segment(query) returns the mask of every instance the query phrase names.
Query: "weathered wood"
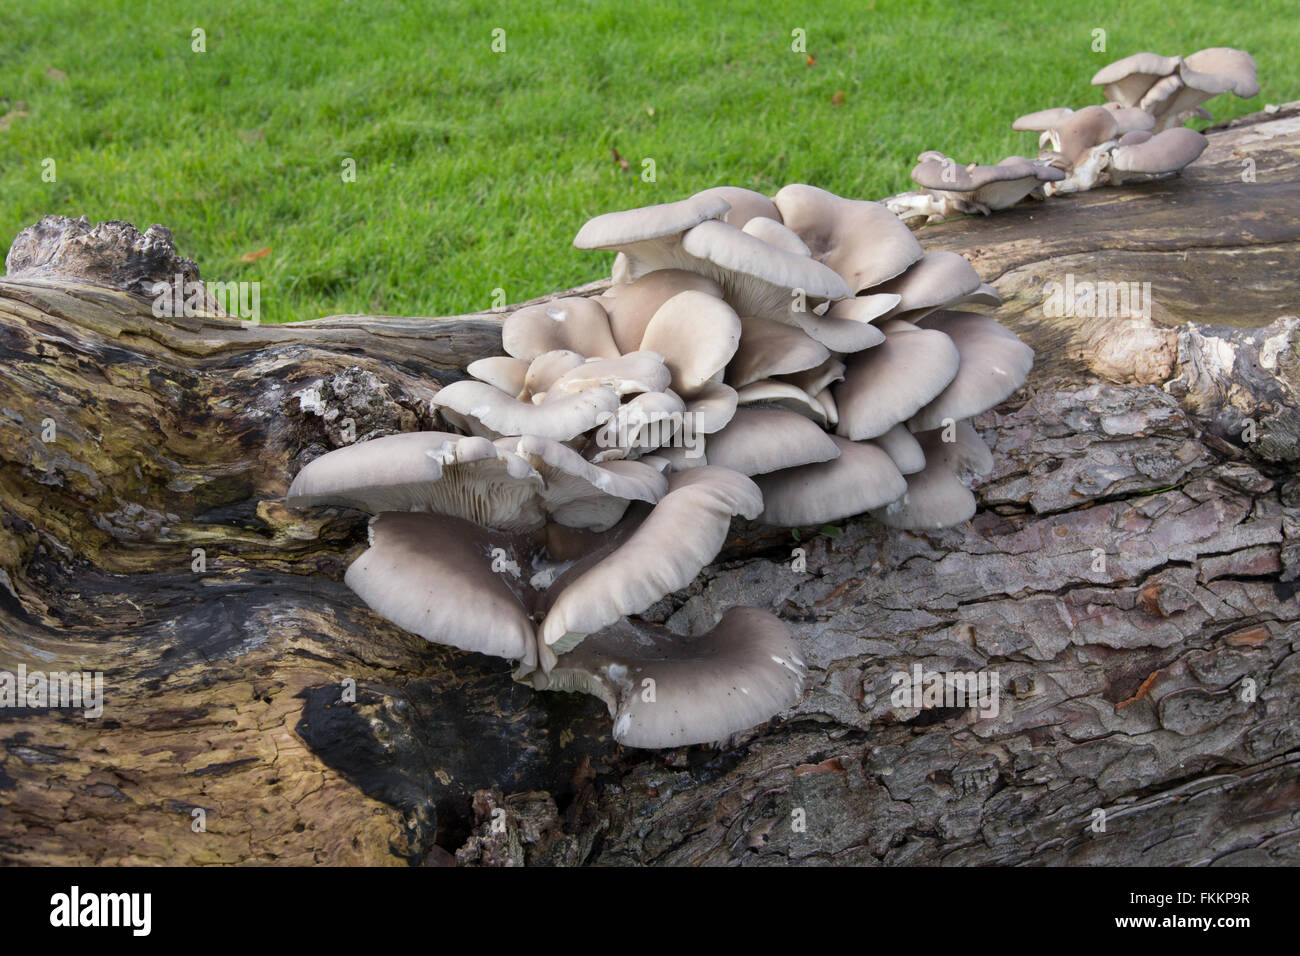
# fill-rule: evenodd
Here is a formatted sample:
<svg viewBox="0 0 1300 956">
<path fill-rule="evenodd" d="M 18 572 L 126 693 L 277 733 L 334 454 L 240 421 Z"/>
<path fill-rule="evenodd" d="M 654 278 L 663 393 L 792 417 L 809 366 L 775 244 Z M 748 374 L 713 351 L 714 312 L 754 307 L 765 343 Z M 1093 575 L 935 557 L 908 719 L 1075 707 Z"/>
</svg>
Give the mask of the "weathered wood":
<svg viewBox="0 0 1300 956">
<path fill-rule="evenodd" d="M 813 669 L 808 695 L 790 714 L 723 747 L 640 753 L 613 746 L 602 706 L 592 698 L 534 692 L 509 680 L 507 663 L 426 644 L 368 612 L 339 580 L 364 543 L 364 518 L 342 511 L 288 512 L 281 497 L 302 462 L 346 440 L 435 425 L 427 400 L 471 359 L 499 350 L 498 316 L 439 319 L 345 316 L 249 329 L 230 319 L 157 319 L 141 296 L 24 268 L 60 255 L 47 241 L 0 285 L 0 667 L 105 672 L 103 718 L 61 710 L 0 710 L 0 857 L 10 862 L 287 863 L 1295 863 L 1300 856 L 1300 656 L 1300 495 L 1295 438 L 1299 307 L 1300 115 L 1290 107 L 1213 134 L 1206 156 L 1179 180 L 1086 194 L 921 230 L 926 247 L 961 249 L 1009 300 L 999 314 L 1040 352 L 1026 391 L 977 422 L 997 461 L 969 525 L 928 536 L 886 531 L 867 519 L 846 522 L 839 537 L 803 535 L 807 572 L 791 569 L 792 534 L 737 522 L 729 547 L 691 588 L 663 600 L 644 616 L 683 629 L 708 625 L 731 603 L 772 607 L 790 623 Z M 1050 319 L 1042 314 L 1042 285 L 1067 274 L 1152 282 L 1154 321 Z M 998 672 L 1000 712 L 893 706 L 891 674 L 923 669 Z M 1241 159 L 1256 158 L 1256 183 L 1241 182 Z M 506 833 L 493 828 L 495 807 L 506 808 Z"/>
</svg>

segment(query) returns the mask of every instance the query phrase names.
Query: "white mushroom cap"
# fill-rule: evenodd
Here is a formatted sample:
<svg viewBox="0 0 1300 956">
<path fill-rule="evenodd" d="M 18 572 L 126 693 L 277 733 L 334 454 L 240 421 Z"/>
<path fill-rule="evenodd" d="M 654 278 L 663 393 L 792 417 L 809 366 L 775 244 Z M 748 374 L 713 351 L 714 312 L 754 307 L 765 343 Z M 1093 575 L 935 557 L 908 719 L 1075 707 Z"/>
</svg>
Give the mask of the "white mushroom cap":
<svg viewBox="0 0 1300 956">
<path fill-rule="evenodd" d="M 725 302 L 703 292 L 685 290 L 670 298 L 657 310 L 647 325 L 640 346 L 661 354 L 670 373 L 673 389 L 686 398 L 694 397 L 710 382 L 716 380 L 736 352 L 741 334 L 741 324 L 736 312 Z"/>
<path fill-rule="evenodd" d="M 680 292 L 689 291 L 703 292 L 721 300 L 723 293 L 721 286 L 707 276 L 681 269 L 667 269 L 649 273 L 625 285 L 615 285 L 602 297 L 615 343 L 621 352 L 630 352 L 639 349 L 648 324 L 660 307 Z"/>
<path fill-rule="evenodd" d="M 730 186 L 720 186 L 703 190 L 694 196 L 698 199 L 721 199 L 727 202 L 730 207 L 725 214 L 720 217 L 726 223 L 736 228 L 743 228 L 755 218 L 766 218 L 781 223 L 780 214 L 772 200 L 761 193 L 740 187 Z"/>
<path fill-rule="evenodd" d="M 527 365 L 522 387 L 512 391 L 502 389 L 522 400 L 530 400 L 535 396 L 543 395 L 557 379 L 566 373 L 584 364 L 586 360 L 584 356 L 570 350 L 558 349 L 540 354 Z M 520 361 L 512 358 L 503 357 L 512 362 Z M 468 370 L 472 371 L 473 362 Z"/>
<path fill-rule="evenodd" d="M 771 319 L 741 318 L 740 344 L 726 370 L 726 382 L 734 388 L 739 388 L 764 378 L 804 371 L 822 365 L 830 356 L 828 349 L 795 327 Z"/>
<path fill-rule="evenodd" d="M 466 379 L 445 386 L 432 399 L 432 405 L 451 412 L 469 427 L 475 425 L 496 435 L 536 435 L 562 441 L 568 441 L 589 430 L 619 406 L 619 396 L 613 388 L 598 385 L 575 393 L 555 391 L 547 393 L 539 403 L 523 402 L 485 383 Z"/>
<path fill-rule="evenodd" d="M 963 298 L 960 303 L 967 303 L 994 306 L 1001 306 L 1004 300 L 996 288 L 989 283 L 981 283 L 978 289 Z"/>
<path fill-rule="evenodd" d="M 921 320 L 921 327 L 942 332 L 955 344 L 960 357 L 960 364 L 956 375 L 948 386 L 933 400 L 912 417 L 908 424 L 913 431 L 925 431 L 941 427 L 946 419 L 958 420 L 967 419 L 999 404 L 1023 385 L 1033 364 L 1034 352 L 1013 333 L 989 317 L 975 313 L 938 311 Z"/>
<path fill-rule="evenodd" d="M 662 355 L 655 351 L 643 350 L 633 352 L 611 359 L 592 359 L 570 368 L 553 381 L 547 392 L 548 397 L 568 393 L 582 392 L 595 386 L 605 386 L 621 396 L 638 393 L 663 391 L 670 384 L 671 374 Z"/>
<path fill-rule="evenodd" d="M 1146 52 L 1131 55 L 1111 63 L 1097 71 L 1091 81 L 1092 86 L 1105 86 L 1104 94 L 1107 100 L 1118 103 L 1125 108 L 1138 105 L 1145 93 L 1161 78 L 1176 72 L 1181 64 L 1181 57 L 1168 57 Z"/>
<path fill-rule="evenodd" d="M 717 432 L 726 426 L 736 412 L 738 404 L 738 395 L 735 389 L 721 382 L 709 382 L 686 402 L 686 411 L 691 417 L 691 423 L 697 435 L 709 435 Z"/>
<path fill-rule="evenodd" d="M 939 395 L 957 375 L 961 358 L 952 340 L 939 331 L 923 329 L 896 320 L 885 327 L 886 342 L 846 358 L 845 380 L 833 387 L 840 417 L 837 432 L 857 442 L 882 435 L 895 425 L 908 419 Z"/>
<path fill-rule="evenodd" d="M 756 482 L 762 492 L 764 508 L 759 520 L 769 525 L 795 527 L 824 523 L 860 514 L 898 498 L 907 489 L 907 482 L 887 453 L 875 444 L 868 442 L 855 442 L 833 435 L 829 436 L 840 451 L 839 457 L 828 461 L 791 468 L 758 476 Z"/>
<path fill-rule="evenodd" d="M 974 516 L 978 504 L 969 487 L 977 476 L 988 473 L 993 465 L 987 448 L 968 422 L 958 422 L 953 432 L 954 442 L 943 442 L 944 428 L 917 435 L 927 464 L 922 471 L 908 478 L 906 493 L 895 501 L 872 512 L 873 517 L 889 527 L 916 530 L 935 530 L 959 524 Z"/>
<path fill-rule="evenodd" d="M 539 634 L 546 645 L 572 646 L 573 638 L 597 632 L 622 617 L 641 612 L 663 596 L 686 586 L 721 549 L 734 515 L 756 518 L 762 508 L 762 498 L 752 480 L 728 469 L 708 466 L 676 473 L 669 477 L 669 491 L 629 535 L 611 537 L 609 547 L 589 556 L 555 582 L 556 592 Z"/>
<path fill-rule="evenodd" d="M 840 453 L 839 448 L 828 434 L 805 416 L 783 408 L 757 407 L 738 408 L 728 426 L 709 438 L 708 450 L 711 463 L 750 476 L 837 458 Z"/>
<path fill-rule="evenodd" d="M 810 299 L 833 299 L 851 295 L 840 274 L 807 256 L 786 251 L 725 223 L 711 220 L 694 227 L 683 236 L 682 249 L 715 269 L 710 275 L 722 284 L 726 299 L 740 315 L 779 318 L 790 310 L 794 290 L 801 290 Z"/>
<path fill-rule="evenodd" d="M 810 249 L 813 257 L 837 272 L 848 285 L 852 295 L 899 275 L 923 254 L 919 243 L 903 222 L 883 205 L 868 201 L 848 200 L 809 185 L 791 184 L 782 188 L 774 198 L 785 225 L 795 231 Z"/>
<path fill-rule="evenodd" d="M 504 658 L 520 660 L 525 666 L 536 666 L 537 650 L 534 624 L 521 599 L 524 588 L 508 574 L 492 572 L 492 549 L 501 547 L 517 565 L 525 565 L 523 544 L 516 538 L 489 531 L 463 519 L 440 515 L 385 512 L 370 520 L 370 547 L 347 570 L 344 581 L 369 607 L 397 625 L 429 641 Z"/>
<path fill-rule="evenodd" d="M 470 375 L 493 386 L 506 393 L 517 396 L 524 391 L 529 364 L 510 356 L 493 356 L 471 362 L 466 369 Z"/>
<path fill-rule="evenodd" d="M 485 439 L 444 432 L 411 432 L 387 436 L 338 448 L 314 460 L 299 472 L 288 491 L 285 503 L 294 508 L 330 505 L 354 508 L 374 514 L 384 511 L 429 511 L 464 518 L 494 528 L 520 531 L 538 528 L 545 521 L 540 495 L 544 479 L 524 460 L 501 450 Z"/>
<path fill-rule="evenodd" d="M 506 317 L 502 330 L 503 347 L 511 356 L 529 363 L 541 354 L 555 350 L 573 351 L 585 357 L 615 358 L 620 354 L 610 331 L 608 316 L 595 298 L 567 297 L 518 310 Z"/>
<path fill-rule="evenodd" d="M 625 258 L 625 275 L 628 281 L 657 270 L 681 267 L 683 257 L 679 242 L 683 233 L 702 222 L 719 218 L 730 210 L 729 202 L 720 196 L 701 193 L 681 201 L 604 214 L 593 218 L 582 227 L 574 241 L 574 246 L 579 249 L 619 250 Z"/>
<path fill-rule="evenodd" d="M 580 647 L 562 656 L 548 677 L 535 673 L 533 682 L 554 691 L 576 690 L 595 695 L 605 702 L 613 719 L 613 738 L 625 747 L 664 748 L 718 741 L 767 721 L 799 700 L 805 677 L 805 665 L 785 625 L 771 613 L 752 608 L 731 608 L 710 632 L 695 638 L 685 638 L 644 622 L 624 621 L 588 638 Z M 654 695 L 645 694 L 646 687 L 654 688 Z"/>
</svg>

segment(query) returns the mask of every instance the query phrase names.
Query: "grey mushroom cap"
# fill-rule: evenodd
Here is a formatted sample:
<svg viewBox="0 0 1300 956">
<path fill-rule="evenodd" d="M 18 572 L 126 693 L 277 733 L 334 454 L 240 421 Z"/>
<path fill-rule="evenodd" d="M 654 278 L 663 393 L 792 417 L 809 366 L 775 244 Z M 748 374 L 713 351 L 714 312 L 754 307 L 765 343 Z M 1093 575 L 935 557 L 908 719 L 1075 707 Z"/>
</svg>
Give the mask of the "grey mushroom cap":
<svg viewBox="0 0 1300 956">
<path fill-rule="evenodd" d="M 730 469 L 744 475 L 752 476 L 837 458 L 840 453 L 839 448 L 828 434 L 805 416 L 783 408 L 749 406 L 738 409 L 726 427 L 709 438 L 708 451 L 710 463 Z"/>
<path fill-rule="evenodd" d="M 852 295 L 898 276 L 922 255 L 921 247 L 910 229 L 884 205 L 874 202 L 845 199 L 810 185 L 792 184 L 782 188 L 774 198 L 785 225 L 795 231 L 810 249 L 813 257 L 838 273 L 848 285 Z"/>
<path fill-rule="evenodd" d="M 987 474 L 992 469 L 992 460 L 987 449 L 969 422 L 957 422 L 951 432 L 952 442 L 943 441 L 947 428 L 917 434 L 926 462 L 925 469 L 907 478 L 906 492 L 894 501 L 872 512 L 873 518 L 890 527 L 912 530 L 937 530 L 960 524 L 974 516 L 978 505 L 970 487 L 979 475 Z"/>
<path fill-rule="evenodd" d="M 1257 79 L 1257 64 L 1250 54 L 1241 50 L 1225 47 L 1215 47 L 1201 50 L 1183 59 L 1184 73 L 1191 71 L 1201 74 L 1215 75 L 1226 79 L 1229 91 L 1241 98 L 1250 98 L 1258 95 L 1260 89 Z"/>
<path fill-rule="evenodd" d="M 700 291 L 683 291 L 667 300 L 656 312 L 646 327 L 640 347 L 661 354 L 671 375 L 672 388 L 685 398 L 693 398 L 710 383 L 717 380 L 736 352 L 741 336 L 741 322 L 734 309 L 724 301 Z"/>
<path fill-rule="evenodd" d="M 786 626 L 770 612 L 740 606 L 727 611 L 711 632 L 687 639 L 645 622 L 622 621 L 586 639 L 579 647 L 561 656 L 549 675 L 534 674 L 535 684 L 554 691 L 581 691 L 603 699 L 613 720 L 613 740 L 627 747 L 666 748 L 718 741 L 767 721 L 797 702 L 805 681 L 805 665 Z"/>
<path fill-rule="evenodd" d="M 914 434 L 903 424 L 899 424 L 871 441 L 886 452 L 899 470 L 905 476 L 917 473 L 925 467 L 924 453 Z"/>
<path fill-rule="evenodd" d="M 1160 174 L 1176 172 L 1184 168 L 1198 158 L 1208 144 L 1206 137 L 1199 132 L 1183 127 L 1173 127 L 1162 131 L 1139 143 L 1118 146 L 1112 153 L 1111 168 L 1125 173 Z"/>
<path fill-rule="evenodd" d="M 529 363 L 510 356 L 494 356 L 470 362 L 466 370 L 470 375 L 508 394 L 517 396 L 524 391 Z"/>
<path fill-rule="evenodd" d="M 811 256 L 811 252 L 797 233 L 782 224 L 777 220 L 765 217 L 754 217 L 744 224 L 742 231 L 768 244 L 790 253 L 802 256 Z"/>
<path fill-rule="evenodd" d="M 669 490 L 653 509 L 616 547 L 572 568 L 555 583 L 558 591 L 541 625 L 540 634 L 545 645 L 566 649 L 582 638 L 615 623 L 621 617 L 641 612 L 665 595 L 686 586 L 721 549 L 734 515 L 756 518 L 762 508 L 762 497 L 751 479 L 724 468 L 707 466 L 676 473 L 669 477 Z"/>
<path fill-rule="evenodd" d="M 938 396 L 917 412 L 908 423 L 912 431 L 924 431 L 941 427 L 946 421 L 968 419 L 999 404 L 1023 385 L 1033 365 L 1034 352 L 1013 333 L 989 317 L 980 314 L 955 311 L 938 311 L 920 320 L 920 327 L 940 331 L 953 342 L 960 356 L 960 363 L 956 375 Z"/>
<path fill-rule="evenodd" d="M 724 286 L 726 300 L 743 316 L 779 317 L 788 310 L 794 290 L 800 290 L 810 299 L 834 299 L 851 295 L 843 279 L 836 271 L 807 256 L 785 251 L 741 230 L 718 221 L 707 221 L 693 228 L 683 237 L 682 248 L 691 255 L 716 268 L 719 273 L 713 276 Z"/>
<path fill-rule="evenodd" d="M 782 470 L 758 476 L 755 480 L 762 492 L 764 507 L 759 520 L 766 524 L 785 527 L 796 527 L 825 523 L 860 514 L 894 500 L 906 491 L 907 482 L 887 452 L 872 442 L 854 442 L 832 434 L 831 439 L 840 451 L 840 456 L 831 460 Z"/>
<path fill-rule="evenodd" d="M 891 294 L 861 295 L 834 301 L 823 316 L 811 311 L 790 312 L 789 318 L 810 337 L 821 343 L 833 352 L 852 353 L 881 344 L 884 335 L 872 323 L 877 319 L 889 314 L 896 308 L 901 297 Z"/>
<path fill-rule="evenodd" d="M 938 250 L 927 253 L 900 276 L 872 289 L 872 293 L 893 293 L 901 297 L 892 314 L 939 307 L 959 300 L 978 291 L 982 282 L 979 276 L 966 258 L 958 253 L 945 250 Z"/>
<path fill-rule="evenodd" d="M 703 190 L 695 195 L 695 199 L 720 199 L 728 203 L 730 208 L 720 219 L 735 228 L 743 228 L 752 220 L 759 217 L 782 222 L 779 211 L 771 199 L 765 195 L 745 188 L 732 186 L 720 186 Z"/>
<path fill-rule="evenodd" d="M 375 514 L 385 511 L 429 511 L 461 517 L 495 528 L 519 531 L 535 529 L 545 521 L 540 498 L 543 479 L 524 459 L 503 452 L 486 439 L 444 432 L 411 432 L 386 436 L 338 448 L 312 461 L 297 474 L 286 495 L 287 506 L 297 508 L 327 505 L 349 507 Z"/>
<path fill-rule="evenodd" d="M 940 394 L 956 376 L 960 365 L 960 355 L 953 341 L 940 331 L 917 328 L 901 322 L 885 329 L 886 341 L 880 345 L 846 358 L 845 380 L 832 387 L 840 417 L 837 432 L 855 441 L 874 438 L 911 417 Z"/>
<path fill-rule="evenodd" d="M 1111 111 L 1117 123 L 1117 131 L 1120 136 L 1136 131 L 1150 131 L 1154 129 L 1156 120 L 1150 113 L 1138 107 L 1121 107 L 1116 103 L 1108 103 L 1104 106 Z"/>
<path fill-rule="evenodd" d="M 1101 106 L 1090 106 L 1077 111 L 1064 121 L 1048 131 L 1054 151 L 1070 166 L 1074 166 L 1092 148 L 1118 137 L 1118 125 L 1114 113 Z"/>
<path fill-rule="evenodd" d="M 534 624 L 524 605 L 523 585 L 507 574 L 492 571 L 493 550 L 499 548 L 516 567 L 527 567 L 527 548 L 520 539 L 489 531 L 465 519 L 442 515 L 384 512 L 370 520 L 370 546 L 346 571 L 344 582 L 373 610 L 395 624 L 427 640 L 498 657 L 517 660 L 534 667 L 538 659 Z"/>
<path fill-rule="evenodd" d="M 814 368 L 825 362 L 831 356 L 827 348 L 797 328 L 771 319 L 742 318 L 740 341 L 734 356 L 726 368 L 725 382 L 734 388 L 739 388 L 765 378 L 799 372 Z"/>
<path fill-rule="evenodd" d="M 1115 61 L 1097 71 L 1090 83 L 1095 86 L 1104 86 L 1106 98 L 1125 107 L 1137 106 L 1148 90 L 1160 79 L 1176 72 L 1181 64 L 1181 57 L 1167 57 L 1144 51 Z"/>
</svg>

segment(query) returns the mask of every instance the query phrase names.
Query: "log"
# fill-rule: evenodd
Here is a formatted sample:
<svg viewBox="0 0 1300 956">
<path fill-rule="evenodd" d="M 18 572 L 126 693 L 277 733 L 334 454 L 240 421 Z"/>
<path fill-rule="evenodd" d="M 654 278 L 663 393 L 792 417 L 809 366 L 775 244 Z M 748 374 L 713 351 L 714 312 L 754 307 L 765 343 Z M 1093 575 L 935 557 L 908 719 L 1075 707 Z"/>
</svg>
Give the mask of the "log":
<svg viewBox="0 0 1300 956">
<path fill-rule="evenodd" d="M 306 461 L 347 441 L 438 425 L 428 400 L 472 359 L 499 351 L 499 314 L 422 318 L 348 316 L 253 327 L 219 315 L 155 317 L 147 294 L 154 281 L 197 276 L 162 231 L 49 219 L 18 237 L 0 291 L 0 670 L 103 672 L 103 716 L 56 707 L 0 710 L 0 859 L 19 864 L 1085 864 L 1297 863 L 1300 795 L 1300 483 L 1296 475 L 1300 369 L 1300 103 L 1214 129 L 1204 157 L 1177 179 L 1069 196 L 920 230 L 925 247 L 961 250 L 1008 301 L 996 314 L 1038 350 L 1036 371 L 1021 394 L 975 421 L 997 462 L 968 525 L 928 535 L 887 531 L 867 518 L 799 534 L 737 522 L 726 549 L 689 589 L 663 599 L 643 616 L 683 631 L 710 626 L 733 603 L 773 608 L 790 624 L 812 669 L 807 694 L 788 714 L 719 746 L 636 752 L 613 745 L 602 704 L 586 696 L 535 692 L 510 680 L 508 663 L 428 644 L 370 613 L 340 581 L 365 543 L 365 516 L 338 509 L 291 513 L 282 502 L 289 480 Z M 1151 282 L 1151 309 L 1094 317 L 1046 315 L 1046 283 L 1075 280 Z M 998 677 L 997 708 L 894 701 L 895 675 L 976 671 Z"/>
</svg>

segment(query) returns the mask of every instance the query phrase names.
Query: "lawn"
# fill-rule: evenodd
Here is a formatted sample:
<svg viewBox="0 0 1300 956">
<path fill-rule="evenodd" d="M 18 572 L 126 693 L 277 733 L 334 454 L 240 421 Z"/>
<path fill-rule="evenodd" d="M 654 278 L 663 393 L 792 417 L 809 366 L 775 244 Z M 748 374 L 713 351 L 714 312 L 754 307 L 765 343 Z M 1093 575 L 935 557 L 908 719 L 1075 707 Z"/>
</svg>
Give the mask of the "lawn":
<svg viewBox="0 0 1300 956">
<path fill-rule="evenodd" d="M 37 0 L 0 6 L 0 233 L 5 241 L 46 213 L 166 224 L 209 279 L 261 281 L 261 314 L 272 322 L 345 312 L 441 315 L 489 308 L 498 287 L 514 302 L 598 277 L 613 257 L 572 250 L 571 238 L 586 219 L 599 212 L 678 199 L 707 186 L 733 183 L 771 193 L 787 182 L 808 182 L 851 197 L 878 198 L 905 188 L 917 152 L 937 147 L 963 161 L 994 162 L 1011 153 L 1033 154 L 1035 135 L 1010 131 L 1011 119 L 1036 108 L 1101 102 L 1089 79 L 1099 66 L 1133 52 L 1186 53 L 1217 44 L 1247 48 L 1258 60 L 1262 93 L 1248 102 L 1225 95 L 1208 104 L 1219 120 L 1300 97 L 1300 15 L 1294 0 L 1160 2 L 1103 0 L 1008 4 L 1005 0 L 686 4 L 616 0 L 508 9 L 505 4 L 224 0 L 219 4 L 83 0 Z M 1096 30 L 1105 30 L 1105 52 L 1094 52 Z"/>
</svg>

